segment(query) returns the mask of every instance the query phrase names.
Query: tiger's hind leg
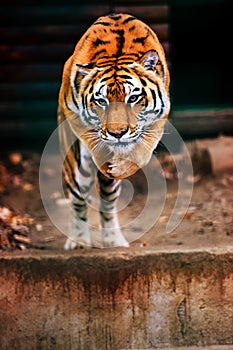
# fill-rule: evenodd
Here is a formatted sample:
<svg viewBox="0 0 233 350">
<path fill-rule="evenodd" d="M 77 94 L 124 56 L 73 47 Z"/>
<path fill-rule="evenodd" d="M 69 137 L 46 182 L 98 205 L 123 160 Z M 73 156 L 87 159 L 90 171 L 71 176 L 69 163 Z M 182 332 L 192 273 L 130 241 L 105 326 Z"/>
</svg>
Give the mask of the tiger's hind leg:
<svg viewBox="0 0 233 350">
<path fill-rule="evenodd" d="M 73 249 L 79 246 L 91 246 L 91 240 L 87 221 L 88 199 L 90 190 L 94 182 L 94 165 L 90 154 L 86 148 L 81 143 L 80 148 L 80 162 L 79 167 L 73 168 L 73 176 L 75 184 L 75 188 L 70 188 L 68 184 L 68 188 L 70 191 L 70 196 L 72 208 L 72 217 L 70 230 L 69 237 L 66 241 L 64 248 L 67 250 Z"/>
<path fill-rule="evenodd" d="M 122 234 L 119 223 L 118 218 L 116 205 L 116 201 L 120 194 L 121 188 L 121 180 L 110 179 L 106 177 L 98 170 L 99 189 L 100 199 L 100 211 L 102 230 L 102 238 L 104 247 L 109 247 L 124 246 L 128 248 L 129 244 Z"/>
</svg>

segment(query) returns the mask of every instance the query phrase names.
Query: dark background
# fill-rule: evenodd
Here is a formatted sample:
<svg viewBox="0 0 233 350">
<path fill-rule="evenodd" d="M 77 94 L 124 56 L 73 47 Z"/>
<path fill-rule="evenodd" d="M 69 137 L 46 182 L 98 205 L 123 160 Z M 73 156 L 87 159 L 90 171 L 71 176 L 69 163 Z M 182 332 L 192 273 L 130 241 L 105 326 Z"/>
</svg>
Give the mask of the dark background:
<svg viewBox="0 0 233 350">
<path fill-rule="evenodd" d="M 231 105 L 233 101 L 232 74 L 232 62 L 233 56 L 231 48 L 232 38 L 232 22 L 233 6 L 232 1 L 216 0 L 170 0 L 171 8 L 171 28 L 173 87 L 172 93 L 174 108 L 181 105 Z"/>
<path fill-rule="evenodd" d="M 15 0 L 10 0 L 0 5 L 0 13 L 1 17 L 0 30 L 1 41 L 0 46 L 0 143 L 7 147 L 11 144 L 30 146 L 39 144 L 43 146 L 49 136 L 56 126 L 56 116 L 57 100 L 63 65 L 66 60 L 72 53 L 74 47 L 80 36 L 97 17 L 119 8 L 126 12 L 130 12 L 149 24 L 169 25 L 168 34 L 161 34 L 162 41 L 166 48 L 171 72 L 171 91 L 172 109 L 170 119 L 184 138 L 207 137 L 212 137 L 222 133 L 233 135 L 232 60 L 232 21 L 233 5 L 231 0 L 186 0 L 102 1 L 47 0 L 35 1 L 23 0 L 19 3 Z M 162 11 L 158 14 L 157 9 Z"/>
</svg>

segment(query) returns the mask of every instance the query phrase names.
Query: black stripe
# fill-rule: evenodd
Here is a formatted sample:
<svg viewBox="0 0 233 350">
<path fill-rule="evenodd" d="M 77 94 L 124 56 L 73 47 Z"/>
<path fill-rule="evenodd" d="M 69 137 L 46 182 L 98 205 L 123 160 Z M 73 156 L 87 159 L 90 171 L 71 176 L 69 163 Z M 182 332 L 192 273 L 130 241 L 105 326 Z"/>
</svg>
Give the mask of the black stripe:
<svg viewBox="0 0 233 350">
<path fill-rule="evenodd" d="M 82 116 L 83 116 L 85 121 L 88 125 L 92 125 L 91 121 L 92 122 L 93 121 L 98 122 L 98 124 L 97 122 L 98 126 L 100 121 L 98 117 L 91 115 L 91 114 L 87 108 L 86 107 L 87 114 L 85 114 L 85 111 L 83 111 Z M 95 113 L 95 112 L 92 107 L 90 108 L 93 113 Z"/>
<path fill-rule="evenodd" d="M 97 71 L 92 77 L 92 85 L 96 84 L 95 83 L 95 79 L 99 72 Z M 88 83 L 85 87 L 84 91 L 83 92 L 83 96 L 88 89 L 89 87 L 89 85 Z"/>
<path fill-rule="evenodd" d="M 101 49 L 103 50 L 100 50 L 96 52 L 95 53 L 92 57 L 91 59 L 92 61 L 96 59 L 96 57 L 103 53 L 106 53 L 106 49 Z"/>
<path fill-rule="evenodd" d="M 80 189 L 80 194 L 85 194 L 89 192 L 90 188 L 90 186 L 82 186 L 81 191 Z"/>
<path fill-rule="evenodd" d="M 85 122 L 89 125 L 90 125 L 89 120 L 86 114 L 85 113 L 85 109 L 82 113 L 82 116 Z"/>
<path fill-rule="evenodd" d="M 117 42 L 117 49 L 118 49 L 116 53 L 116 57 L 118 57 L 122 55 L 122 51 L 125 41 L 124 34 L 124 30 L 122 29 L 115 30 L 111 29 L 111 32 L 118 35 L 116 38 Z"/>
<path fill-rule="evenodd" d="M 77 93 L 79 92 L 79 87 L 80 85 L 78 79 L 79 71 L 77 70 L 74 81 L 74 86 Z"/>
<path fill-rule="evenodd" d="M 125 55 L 120 57 L 119 60 L 119 61 L 124 60 L 132 59 L 133 60 L 137 58 L 139 58 L 139 57 L 138 53 L 132 53 L 130 54 L 125 54 Z"/>
<path fill-rule="evenodd" d="M 129 60 L 127 61 L 128 60 L 121 62 L 122 61 L 118 61 L 118 65 L 129 65 L 133 63 L 133 60 Z M 124 67 L 123 69 L 125 69 Z"/>
<path fill-rule="evenodd" d="M 82 115 L 84 118 L 85 122 L 89 125 L 91 125 L 90 121 L 91 117 L 90 113 L 89 112 L 88 108 L 86 108 L 87 113 L 86 114 L 84 110 L 82 114 Z"/>
<path fill-rule="evenodd" d="M 143 115 L 139 114 L 138 117 L 139 120 L 142 121 L 146 121 L 146 119 L 144 115 L 144 112 Z"/>
<path fill-rule="evenodd" d="M 97 38 L 96 40 L 91 43 L 95 46 L 93 47 L 98 47 L 99 45 L 103 45 L 111 43 L 109 42 L 111 41 L 107 41 Z"/>
<path fill-rule="evenodd" d="M 116 75 L 120 78 L 125 79 L 127 80 L 127 79 L 131 80 L 132 78 L 132 76 L 124 74 L 123 74 Z"/>
<path fill-rule="evenodd" d="M 103 217 L 106 222 L 110 221 L 113 217 L 113 214 L 112 213 L 104 212 L 100 211 L 100 215 Z M 105 216 L 108 215 L 107 214 L 111 216 L 109 217 Z"/>
<path fill-rule="evenodd" d="M 100 182 L 100 185 L 109 186 L 113 184 L 116 180 L 112 179 L 110 179 L 106 177 L 99 171 L 98 171 L 97 175 Z"/>
<path fill-rule="evenodd" d="M 148 77 L 147 76 L 147 80 L 153 84 L 154 86 L 155 82 L 155 81 Z M 156 83 L 156 85 L 157 85 L 157 84 Z"/>
<path fill-rule="evenodd" d="M 86 120 L 86 123 L 90 125 L 90 121 L 89 119 L 91 118 L 91 114 L 89 112 L 87 105 L 87 94 L 86 96 L 82 96 L 82 102 L 83 108 L 82 117 L 83 115 L 85 122 Z"/>
<path fill-rule="evenodd" d="M 107 203 L 111 203 L 114 204 L 114 203 L 118 197 L 115 198 L 111 200 L 107 200 L 100 196 L 102 199 L 103 200 L 109 202 Z"/>
<path fill-rule="evenodd" d="M 120 185 L 121 184 L 117 185 L 115 189 L 113 191 L 109 192 L 104 190 L 101 186 L 100 184 L 100 193 L 102 198 L 104 199 L 111 196 L 111 195 L 115 193 L 119 190 Z M 105 198 L 103 197 L 104 195 L 105 197 Z"/>
<path fill-rule="evenodd" d="M 73 170 L 73 167 L 71 165 L 68 157 L 67 156 L 65 160 L 69 167 L 71 173 L 72 179 L 76 187 L 79 192 L 80 193 L 81 193 L 79 184 L 78 183 L 75 178 L 74 174 L 72 170 Z"/>
<path fill-rule="evenodd" d="M 126 72 L 131 74 L 131 72 L 128 68 L 124 67 L 121 69 Z M 126 63 L 128 62 L 124 63 L 124 64 L 128 64 Z M 132 63 L 131 61 L 130 63 Z"/>
<path fill-rule="evenodd" d="M 110 60 L 115 60 L 115 55 L 109 55 L 111 56 L 108 55 L 104 55 L 106 56 L 103 56 L 99 59 L 101 60 L 105 60 L 103 59 Z"/>
<path fill-rule="evenodd" d="M 141 37 L 135 38 L 133 40 L 134 43 L 139 43 L 143 45 L 145 44 L 145 40 L 149 37 L 148 36 L 147 34 L 145 37 Z"/>
<path fill-rule="evenodd" d="M 121 23 L 125 24 L 131 21 L 136 20 L 136 18 L 132 16 L 131 16 L 127 18 Z"/>
<path fill-rule="evenodd" d="M 134 86 L 134 85 L 131 81 L 127 81 L 127 85 L 128 84 L 132 86 Z"/>
<path fill-rule="evenodd" d="M 113 203 L 107 202 L 109 201 L 101 200 L 101 210 L 104 211 L 104 212 L 113 210 L 115 208 L 115 204 Z"/>
<path fill-rule="evenodd" d="M 67 99 L 67 95 L 65 95 L 64 98 L 65 105 L 67 109 L 71 111 L 70 107 L 68 105 Z"/>
<path fill-rule="evenodd" d="M 100 125 L 100 119 L 97 117 L 92 116 L 91 115 L 90 120 L 96 122 L 96 126 Z M 93 110 L 92 109 L 92 111 L 93 111 Z"/>
<path fill-rule="evenodd" d="M 111 13 L 108 17 L 112 19 L 113 20 L 118 20 L 122 18 L 122 16 L 120 15 L 112 14 Z"/>
<path fill-rule="evenodd" d="M 77 210 L 78 211 L 79 211 L 85 207 L 86 207 L 86 203 L 84 202 L 83 204 L 73 203 L 72 201 L 72 204 L 73 208 Z"/>
<path fill-rule="evenodd" d="M 100 25 L 107 26 L 111 26 L 111 23 L 102 21 L 98 21 L 100 22 L 95 22 L 94 25 Z"/>
<path fill-rule="evenodd" d="M 72 91 L 72 100 L 77 109 L 79 110 L 79 107 L 77 102 L 75 98 L 73 90 Z"/>
<path fill-rule="evenodd" d="M 131 32 L 135 30 L 136 26 L 134 25 L 129 28 L 129 32 Z"/>
<path fill-rule="evenodd" d="M 151 109 L 143 112 L 143 116 L 147 116 L 149 114 L 154 114 L 154 109 Z"/>
<path fill-rule="evenodd" d="M 139 77 L 140 79 L 140 81 L 143 86 L 147 86 L 147 83 L 143 78 Z"/>
<path fill-rule="evenodd" d="M 164 107 L 164 102 L 163 101 L 162 94 L 158 85 L 159 84 L 156 84 L 158 92 L 159 98 L 160 98 L 162 107 Z"/>
<path fill-rule="evenodd" d="M 97 95 L 101 95 L 100 91 L 105 85 L 106 84 L 102 84 L 102 79 L 101 81 L 101 85 L 98 91 L 96 91 L 96 95 L 99 96 Z"/>
<path fill-rule="evenodd" d="M 84 110 L 86 106 L 85 104 L 84 95 L 84 93 L 82 96 L 82 106 Z"/>
<path fill-rule="evenodd" d="M 78 170 L 79 170 L 80 174 L 85 177 L 87 178 L 91 176 L 91 173 L 90 173 L 83 168 L 82 164 L 81 164 Z"/>
<path fill-rule="evenodd" d="M 106 77 L 101 79 L 101 83 L 104 82 L 105 82 L 112 79 L 112 76 L 108 76 Z M 102 86 L 101 87 L 102 89 Z"/>
<path fill-rule="evenodd" d="M 154 109 L 156 106 L 156 100 L 157 100 L 155 91 L 151 89 L 150 90 L 153 98 L 154 104 Z"/>
<path fill-rule="evenodd" d="M 78 165 L 79 168 L 80 164 L 80 153 L 79 140 L 77 139 L 72 145 L 71 147 L 76 161 Z"/>
<path fill-rule="evenodd" d="M 86 87 L 85 90 L 85 91 L 89 88 L 88 94 L 89 93 L 91 95 L 92 95 L 94 88 L 95 83 L 95 79 L 94 78 L 91 82 L 91 84 Z M 90 100 L 91 102 L 93 97 L 93 95 Z"/>
<path fill-rule="evenodd" d="M 97 67 L 101 68 L 108 67 L 111 65 L 113 65 L 114 62 L 112 62 L 114 61 L 110 62 L 106 61 L 108 62 L 98 63 Z"/>
<path fill-rule="evenodd" d="M 103 56 L 99 58 L 98 63 L 98 67 L 102 67 L 104 65 L 108 64 L 110 66 L 116 63 L 116 59 L 114 56 L 114 58 Z"/>
<path fill-rule="evenodd" d="M 67 182 L 66 181 L 66 185 L 71 193 L 72 193 L 74 197 L 81 201 L 85 201 L 84 202 L 86 201 L 76 193 L 71 185 Z"/>
<path fill-rule="evenodd" d="M 103 75 L 107 74 L 112 71 L 112 67 L 109 68 L 105 70 Z"/>
<path fill-rule="evenodd" d="M 108 222 L 113 219 L 113 216 L 115 216 L 111 213 L 105 212 L 107 213 L 101 212 L 100 213 L 102 217 L 103 217 L 106 222 Z"/>
<path fill-rule="evenodd" d="M 94 84 L 93 80 L 92 83 L 89 89 L 89 94 L 92 94 L 93 92 Z M 90 100 L 91 102 L 93 98 L 93 95 Z"/>
<path fill-rule="evenodd" d="M 141 93 L 142 94 L 140 95 L 147 96 L 146 92 L 144 88 L 142 88 Z"/>
<path fill-rule="evenodd" d="M 139 104 L 143 101 L 145 97 L 143 95 L 137 102 L 137 104 Z M 145 104 L 145 108 L 147 105 L 148 104 Z M 146 102 L 147 102 L 147 101 L 146 100 Z"/>
</svg>

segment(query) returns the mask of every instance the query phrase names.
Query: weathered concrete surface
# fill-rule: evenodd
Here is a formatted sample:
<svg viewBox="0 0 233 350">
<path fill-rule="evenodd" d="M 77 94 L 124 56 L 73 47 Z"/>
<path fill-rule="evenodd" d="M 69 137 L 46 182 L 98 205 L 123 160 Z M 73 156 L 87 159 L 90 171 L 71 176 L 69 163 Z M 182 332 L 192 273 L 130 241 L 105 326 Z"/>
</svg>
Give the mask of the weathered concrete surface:
<svg viewBox="0 0 233 350">
<path fill-rule="evenodd" d="M 232 250 L 222 252 L 218 250 L 206 251 L 190 251 L 156 252 L 151 249 L 142 248 L 134 251 L 125 249 L 103 250 L 86 250 L 67 253 L 39 253 L 35 251 L 29 253 L 11 254 L 3 253 L 0 259 L 0 350 L 14 349 L 21 350 L 41 349 L 78 350 L 138 349 L 161 348 L 192 345 L 200 346 L 211 345 L 233 345 L 233 254 Z"/>
<path fill-rule="evenodd" d="M 158 350 L 233 350 L 233 345 L 223 346 L 225 345 L 222 345 L 218 346 L 203 346 L 199 347 L 194 346 L 182 347 L 169 348 L 157 349 Z M 133 349 L 136 350 L 144 350 L 142 349 Z M 120 349 L 123 350 L 125 349 Z"/>
</svg>

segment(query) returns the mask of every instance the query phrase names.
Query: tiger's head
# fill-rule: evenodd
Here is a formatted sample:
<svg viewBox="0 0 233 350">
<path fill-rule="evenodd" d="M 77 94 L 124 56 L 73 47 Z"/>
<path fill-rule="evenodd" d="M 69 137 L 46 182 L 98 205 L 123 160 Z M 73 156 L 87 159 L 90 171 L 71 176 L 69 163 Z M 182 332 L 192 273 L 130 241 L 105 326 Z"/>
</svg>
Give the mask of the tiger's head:
<svg viewBox="0 0 233 350">
<path fill-rule="evenodd" d="M 165 121 L 169 112 L 170 106 L 167 85 L 161 72 L 161 64 L 156 50 L 149 50 L 136 62 L 128 57 L 123 57 L 116 59 L 111 58 L 92 64 L 73 64 L 71 75 L 72 101 L 69 106 L 79 119 L 78 127 L 74 121 L 72 129 L 85 144 L 93 155 L 93 159 L 98 167 L 106 176 L 120 178 L 127 177 L 149 162 L 153 151 L 162 137 Z M 123 165 L 116 172 L 117 164 Z"/>
</svg>

